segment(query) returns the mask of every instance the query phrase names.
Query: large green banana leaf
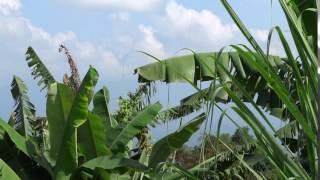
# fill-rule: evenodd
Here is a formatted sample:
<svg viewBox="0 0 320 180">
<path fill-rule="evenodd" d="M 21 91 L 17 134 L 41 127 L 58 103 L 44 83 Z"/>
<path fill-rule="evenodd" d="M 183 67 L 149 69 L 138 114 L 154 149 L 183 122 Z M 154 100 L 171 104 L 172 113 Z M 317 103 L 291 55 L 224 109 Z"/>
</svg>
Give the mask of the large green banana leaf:
<svg viewBox="0 0 320 180">
<path fill-rule="evenodd" d="M 48 122 L 50 142 L 50 156 L 54 164 L 58 156 L 59 151 L 61 147 L 62 141 L 64 141 L 63 136 L 63 131 L 66 127 L 67 123 L 67 119 L 72 105 L 74 95 L 72 89 L 69 87 L 63 84 L 58 83 L 54 83 L 48 86 L 48 92 L 46 108 L 46 111 Z"/>
<path fill-rule="evenodd" d="M 161 162 L 162 162 L 166 161 L 170 154 L 175 150 L 182 147 L 189 139 L 200 127 L 202 123 L 205 119 L 206 118 L 205 114 L 201 114 L 195 118 L 191 121 L 179 129 L 175 132 L 163 138 L 158 141 L 153 145 L 151 154 L 149 158 L 149 167 L 154 168 Z"/>
<path fill-rule="evenodd" d="M 77 131 L 78 133 L 78 144 L 80 152 L 84 157 L 86 161 L 87 160 L 100 156 L 106 155 L 110 155 L 111 153 L 110 149 L 108 148 L 106 143 L 107 139 L 106 137 L 107 131 L 106 124 L 105 126 L 105 121 L 103 120 L 97 115 L 91 112 L 89 112 L 87 120 L 83 125 L 79 127 Z"/>
<path fill-rule="evenodd" d="M 0 117 L 0 128 L 5 131 L 8 135 L 10 139 L 15 145 L 18 149 L 28 156 L 31 157 L 33 155 L 28 148 L 27 143 L 24 137 L 21 135 L 14 129 L 8 124 L 3 120 Z"/>
<path fill-rule="evenodd" d="M 68 179 L 72 172 L 78 165 L 77 137 L 77 128 L 87 121 L 88 113 L 88 107 L 93 96 L 95 86 L 97 82 L 98 78 L 98 74 L 95 69 L 90 67 L 90 68 L 83 80 L 79 90 L 76 96 L 73 101 L 71 109 L 67 119 L 66 127 L 62 131 L 63 135 L 62 138 L 63 140 L 60 147 L 56 165 L 54 169 L 55 177 L 57 179 Z"/>
<path fill-rule="evenodd" d="M 137 161 L 131 159 L 123 158 L 108 156 L 101 156 L 94 159 L 88 161 L 81 165 L 81 167 L 89 168 L 90 169 L 101 168 L 107 170 L 111 170 L 117 168 L 122 168 L 120 167 L 132 169 L 138 171 L 146 171 L 148 170 L 147 166 L 146 166 L 142 164 Z"/>
<path fill-rule="evenodd" d="M 155 120 L 155 118 L 162 107 L 160 103 L 158 102 L 154 104 L 147 107 L 142 111 L 135 116 L 125 127 L 121 128 L 121 127 L 114 129 L 109 132 L 108 131 L 108 136 L 109 148 L 115 153 L 119 153 L 124 152 L 125 149 L 126 151 L 126 146 L 130 140 L 144 128 L 153 121 Z"/>
<path fill-rule="evenodd" d="M 109 100 L 109 93 L 108 88 L 104 87 L 96 93 L 93 98 L 93 112 L 88 114 L 88 120 L 83 125 L 79 127 L 78 132 L 78 139 L 79 147 L 86 160 L 88 160 L 100 156 L 111 154 L 110 149 L 106 146 L 107 138 L 107 133 L 113 128 L 117 127 L 117 122 L 110 115 L 108 106 Z"/>
<path fill-rule="evenodd" d="M 7 180 L 20 180 L 19 176 L 1 159 L 0 160 L 0 179 Z"/>
<path fill-rule="evenodd" d="M 107 88 L 108 87 L 104 87 L 96 93 L 93 99 L 93 106 L 94 104 L 93 113 L 94 113 L 100 116 L 100 117 L 104 122 L 105 125 L 106 123 L 106 130 L 107 132 L 110 128 L 114 128 L 118 125 L 116 120 L 112 118 L 110 114 L 108 105 L 109 101 L 109 92 Z"/>
<path fill-rule="evenodd" d="M 219 77 L 223 79 L 223 80 L 227 80 L 225 74 L 217 67 L 216 63 L 222 64 L 226 69 L 233 70 L 242 78 L 246 78 L 256 73 L 257 73 L 256 69 L 247 62 L 246 57 L 235 52 L 224 52 L 220 54 L 216 52 L 212 52 L 210 53 L 195 53 L 188 55 L 174 57 L 146 65 L 135 69 L 135 73 L 137 73 L 139 82 L 162 81 L 167 83 L 180 82 L 192 82 L 196 84 L 196 81 L 201 80 L 201 81 L 212 80 Z M 279 69 L 284 66 L 286 60 L 281 58 L 277 56 L 270 56 L 269 60 L 275 69 Z M 251 52 L 246 52 L 249 54 Z"/>
<path fill-rule="evenodd" d="M 24 83 L 19 77 L 16 76 L 15 75 L 11 84 L 11 92 L 12 96 L 15 101 L 15 105 L 16 107 L 14 111 L 14 122 L 15 120 L 14 126 L 17 131 L 27 138 L 31 137 L 33 133 L 32 124 L 36 119 L 35 116 L 35 108 L 33 104 L 31 103 L 29 98 L 27 95 L 27 87 Z"/>
<path fill-rule="evenodd" d="M 267 110 L 273 115 L 279 118 L 284 119 L 290 118 L 290 115 L 282 104 L 279 98 L 266 81 L 262 77 L 254 66 L 253 67 L 248 56 L 252 58 L 252 52 L 245 52 L 241 53 L 235 52 L 223 52 L 218 59 L 218 53 L 194 53 L 190 55 L 180 56 L 167 59 L 140 67 L 135 70 L 139 77 L 139 82 L 147 82 L 160 80 L 168 83 L 179 82 L 186 82 L 195 84 L 198 80 L 202 81 L 211 80 L 217 78 L 223 82 L 229 82 L 231 80 L 221 67 L 221 66 L 228 70 L 234 77 L 244 84 L 245 89 L 247 90 L 251 97 L 258 97 L 254 100 L 258 105 Z M 225 103 L 230 102 L 228 95 L 214 80 L 210 87 L 187 97 L 182 100 L 180 105 L 169 109 L 162 113 L 163 117 L 171 119 L 175 119 L 191 113 L 201 108 L 201 102 L 205 102 L 213 99 L 209 96 L 214 96 L 215 101 Z M 292 75 L 291 68 L 287 63 L 287 59 L 281 58 L 277 56 L 269 56 L 268 61 L 270 62 L 271 66 L 283 80 L 287 87 L 291 89 L 291 93 L 293 97 L 297 96 L 295 83 L 293 79 L 284 78 Z M 236 92 L 245 101 L 247 101 L 246 97 L 231 83 L 230 85 L 232 90 Z M 188 74 L 183 71 L 191 71 L 193 72 Z M 185 103 L 186 99 L 191 103 Z"/>
<path fill-rule="evenodd" d="M 28 62 L 28 66 L 33 69 L 31 75 L 33 75 L 34 79 L 39 78 L 38 85 L 43 87 L 42 88 L 42 89 L 46 88 L 51 84 L 55 82 L 55 80 L 53 76 L 49 71 L 47 68 L 40 59 L 32 47 L 28 47 L 26 54 L 26 61 Z"/>
</svg>

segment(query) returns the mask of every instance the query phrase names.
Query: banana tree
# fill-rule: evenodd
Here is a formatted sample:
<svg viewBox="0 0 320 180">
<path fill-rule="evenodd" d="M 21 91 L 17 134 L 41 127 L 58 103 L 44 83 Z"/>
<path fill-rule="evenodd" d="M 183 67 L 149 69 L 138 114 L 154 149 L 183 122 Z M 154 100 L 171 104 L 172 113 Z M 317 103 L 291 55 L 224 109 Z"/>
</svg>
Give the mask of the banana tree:
<svg viewBox="0 0 320 180">
<path fill-rule="evenodd" d="M 159 102 L 145 109 L 125 128 L 112 131 L 113 132 L 119 131 L 119 133 L 112 134 L 114 138 L 108 142 L 104 141 L 107 135 L 102 131 L 106 126 L 94 125 L 99 121 L 104 122 L 100 119 L 97 114 L 95 118 L 90 119 L 90 111 L 87 121 L 91 121 L 95 131 L 93 140 L 97 142 L 93 147 L 98 151 L 102 153 L 91 159 L 79 161 L 88 158 L 90 153 L 83 153 L 80 147 L 79 150 L 75 147 L 81 145 L 76 135 L 71 135 L 77 133 L 78 128 L 73 126 L 81 123 L 80 119 L 72 122 L 72 128 L 68 127 L 69 123 L 65 125 L 65 133 L 72 134 L 68 136 L 62 136 L 63 140 L 57 153 L 52 152 L 56 157 L 50 157 L 51 149 L 47 152 L 33 151 L 36 147 L 34 141 L 28 141 L 13 128 L 2 120 L 0 121 L 1 134 L 8 134 L 9 138 L 6 142 L 12 142 L 18 150 L 26 155 L 35 162 L 39 163 L 38 166 L 42 166 L 39 160 L 40 156 L 47 164 L 47 170 L 50 174 L 52 179 L 67 179 L 71 178 L 76 179 L 88 177 L 93 179 L 99 177 L 130 177 L 130 173 L 133 169 L 136 172 L 141 172 L 144 177 L 153 177 L 158 171 L 154 166 L 165 162 L 174 149 L 180 148 L 200 126 L 205 118 L 204 114 L 200 116 L 193 121 L 183 127 L 175 133 L 169 135 L 156 143 L 152 149 L 149 161 L 144 164 L 128 158 L 122 153 L 126 151 L 125 146 L 131 138 L 147 125 L 148 121 L 152 121 L 161 107 Z M 91 148 L 92 144 L 88 143 L 86 146 L 82 143 L 82 148 Z M 167 154 L 162 156 L 157 156 L 157 152 L 161 152 Z M 54 147 L 54 142 L 50 141 L 50 147 Z M 26 144 L 28 142 L 32 143 L 32 148 Z M 48 132 L 55 132 L 50 127 Z M 75 107 L 81 107 L 80 103 Z M 69 112 L 72 112 L 74 104 Z M 49 128 L 51 122 L 49 117 Z M 63 126 L 59 125 L 60 130 Z M 59 137 L 55 136 L 55 140 Z M 0 141 L 2 143 L 5 141 Z"/>
<path fill-rule="evenodd" d="M 197 89 L 196 93 L 182 100 L 181 105 L 170 109 L 164 112 L 164 116 L 173 119 L 193 112 L 201 107 L 202 102 L 210 103 L 213 108 L 218 102 L 223 103 L 233 102 L 233 108 L 252 129 L 258 140 L 258 146 L 262 149 L 270 163 L 277 169 L 281 178 L 290 178 L 315 179 L 318 172 L 317 138 L 318 126 L 317 122 L 318 104 L 314 101 L 318 98 L 317 61 L 317 26 L 316 1 L 298 1 L 278 0 L 287 19 L 298 55 L 294 57 L 292 50 L 281 29 L 277 26 L 271 29 L 268 39 L 268 50 L 264 52 L 226 0 L 221 0 L 223 5 L 252 47 L 250 48 L 244 45 L 230 45 L 231 51 L 226 53 L 225 48 L 218 52 L 206 53 L 197 53 L 190 50 L 193 54 L 161 60 L 149 54 L 144 53 L 158 62 L 153 63 L 136 69 L 140 82 L 150 82 L 160 80 L 168 83 L 179 82 L 187 82 Z M 299 143 L 298 151 L 294 154 L 291 149 L 281 145 L 287 143 L 282 140 L 288 140 L 288 137 L 278 134 L 261 108 L 267 112 L 289 122 L 287 128 L 292 127 L 298 131 L 297 139 Z M 277 33 L 285 51 L 286 57 L 280 57 L 268 54 L 273 33 Z M 203 91 L 196 86 L 198 81 L 211 81 L 211 86 Z M 252 108 L 248 108 L 248 104 L 252 105 L 257 113 L 252 112 Z M 260 122 L 265 121 L 271 132 Z M 282 128 L 281 132 L 285 132 Z M 306 161 L 306 164 L 301 161 Z"/>
<path fill-rule="evenodd" d="M 153 122 L 161 109 L 161 105 L 157 103 L 141 108 L 132 115 L 126 123 L 119 123 L 123 120 L 116 116 L 112 116 L 108 108 L 109 98 L 108 88 L 104 87 L 94 94 L 94 89 L 99 77 L 98 72 L 91 66 L 81 83 L 76 90 L 71 86 L 57 82 L 33 49 L 29 47 L 27 51 L 28 66 L 32 68 L 32 75 L 39 80 L 38 85 L 47 89 L 46 117 L 36 118 L 35 108 L 27 94 L 27 87 L 21 79 L 15 76 L 12 85 L 12 94 L 17 106 L 8 123 L 0 119 L 0 157 L 7 163 L 1 163 L 2 168 L 0 172 L 5 175 L 0 177 L 7 177 L 11 176 L 15 179 L 65 179 L 128 178 L 135 176 L 151 177 L 157 174 L 156 166 L 165 162 L 173 150 L 181 147 L 199 127 L 205 117 L 204 115 L 199 116 L 191 123 L 187 124 L 175 133 L 156 143 L 151 152 L 144 155 L 151 161 L 143 161 L 142 157 L 137 161 L 131 158 L 128 143 L 146 127 Z M 160 157 L 153 155 L 155 151 L 167 152 L 165 156 Z M 90 111 L 89 104 L 93 99 L 93 107 Z M 18 174 L 13 174 L 8 167 Z M 40 133 L 42 138 L 38 138 Z"/>
<path fill-rule="evenodd" d="M 103 162 L 107 163 L 110 158 L 115 161 L 117 167 L 131 168 L 135 169 L 140 163 L 128 159 L 123 156 L 117 155 L 126 151 L 124 147 L 128 142 L 132 138 L 156 116 L 161 107 L 159 103 L 154 104 L 146 108 L 142 111 L 125 127 L 121 129 L 115 128 L 112 134 L 115 138 L 107 142 L 106 120 L 100 118 L 100 116 L 88 110 L 89 105 L 92 98 L 95 85 L 98 79 L 98 74 L 95 69 L 90 68 L 82 82 L 77 94 L 73 96 L 71 88 L 62 84 L 54 83 L 49 85 L 47 103 L 48 132 L 49 138 L 48 149 L 40 150 L 36 143 L 30 136 L 32 128 L 26 129 L 22 135 L 8 124 L 1 120 L 0 128 L 8 134 L 9 138 L 5 142 L 12 142 L 17 150 L 38 164 L 38 166 L 44 167 L 52 179 L 68 179 L 74 171 L 87 161 L 91 160 L 90 168 L 94 169 L 96 163 L 91 163 L 95 158 L 104 157 Z M 27 115 L 20 118 L 27 122 L 31 122 Z M 121 164 L 123 161 L 130 161 L 128 165 Z M 17 126 L 18 131 L 21 126 Z M 111 131 L 111 128 L 107 130 Z M 98 160 L 96 161 L 102 163 Z"/>
</svg>

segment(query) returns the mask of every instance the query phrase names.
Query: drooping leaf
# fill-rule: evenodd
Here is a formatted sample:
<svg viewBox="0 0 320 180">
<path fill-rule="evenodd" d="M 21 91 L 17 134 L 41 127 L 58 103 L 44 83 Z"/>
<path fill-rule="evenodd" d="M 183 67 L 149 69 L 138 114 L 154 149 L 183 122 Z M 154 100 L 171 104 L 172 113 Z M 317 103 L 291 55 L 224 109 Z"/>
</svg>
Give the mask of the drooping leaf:
<svg viewBox="0 0 320 180">
<path fill-rule="evenodd" d="M 247 77 L 251 74 L 255 73 L 255 71 L 246 60 L 245 56 L 241 55 L 236 52 L 222 52 L 220 60 L 217 52 L 212 52 L 210 53 L 196 53 L 189 55 L 179 56 L 166 59 L 159 62 L 152 63 L 135 69 L 135 73 L 137 73 L 139 82 L 163 81 L 167 83 L 180 82 L 194 82 L 194 83 L 198 80 L 207 81 L 216 78 L 216 74 L 220 77 L 224 76 L 221 70 L 216 71 L 217 69 L 215 63 L 223 64 L 226 69 L 231 69 L 235 68 L 234 72 L 240 74 L 238 75 L 244 78 Z M 269 58 L 273 63 L 275 68 L 279 68 L 285 65 L 285 59 L 278 61 L 280 58 L 277 56 L 270 56 L 276 58 Z M 245 69 L 248 72 L 244 73 Z M 277 63 L 273 62 L 277 60 Z"/>
<path fill-rule="evenodd" d="M 201 114 L 187 124 L 185 125 L 175 132 L 163 138 L 158 141 L 153 145 L 151 154 L 149 160 L 149 167 L 154 168 L 161 162 L 162 162 L 166 161 L 170 154 L 175 150 L 183 146 L 183 144 L 187 142 L 192 135 L 200 128 L 200 126 L 205 119 L 206 118 L 205 114 Z"/>
<path fill-rule="evenodd" d="M 55 82 L 55 80 L 53 76 L 49 71 L 42 61 L 40 59 L 32 47 L 28 47 L 26 54 L 26 61 L 28 62 L 28 66 L 33 69 L 31 74 L 32 74 L 34 78 L 35 79 L 39 78 L 38 85 L 41 86 L 42 89 L 47 88 L 50 84 Z"/>
<path fill-rule="evenodd" d="M 111 150 L 115 153 L 124 151 L 126 146 L 131 139 L 150 123 L 155 120 L 155 118 L 162 107 L 160 103 L 156 103 L 147 107 L 141 112 L 136 115 L 125 127 L 120 129 L 118 128 L 114 131 L 110 131 L 112 132 L 108 133 L 108 137 L 110 140 L 110 144 L 109 146 Z"/>
<path fill-rule="evenodd" d="M 88 114 L 88 107 L 93 96 L 95 86 L 97 82 L 98 78 L 98 73 L 94 68 L 90 67 L 90 68 L 83 80 L 78 92 L 76 96 L 73 101 L 71 109 L 67 119 L 67 123 L 65 128 L 63 132 L 63 140 L 60 147 L 58 156 L 56 164 L 54 171 L 56 179 L 68 179 L 74 169 L 77 167 L 78 163 L 77 140 L 77 128 L 86 122 Z"/>
<path fill-rule="evenodd" d="M 35 117 L 35 110 L 34 106 L 30 101 L 29 97 L 27 95 L 27 87 L 24 83 L 19 77 L 16 76 L 15 75 L 11 84 L 11 92 L 12 96 L 15 101 L 14 119 L 15 121 L 14 128 L 27 138 L 31 137 L 33 133 L 32 125 L 30 124 L 36 120 Z"/>
<path fill-rule="evenodd" d="M 205 81 L 217 79 L 224 82 L 230 81 L 230 78 L 226 74 L 222 68 L 226 69 L 233 76 L 246 86 L 246 89 L 252 97 L 258 96 L 256 102 L 264 109 L 279 118 L 285 120 L 289 118 L 290 114 L 285 114 L 286 109 L 281 106 L 281 102 L 277 96 L 273 96 L 274 101 L 265 104 L 265 95 L 275 94 L 272 89 L 258 72 L 257 68 L 250 63 L 250 61 L 255 60 L 256 53 L 249 51 L 243 51 L 240 53 L 237 51 L 228 52 L 196 53 L 189 55 L 180 56 L 167 59 L 143 66 L 136 69 L 135 70 L 139 77 L 139 82 L 150 82 L 160 80 L 168 83 L 181 82 L 186 82 L 196 84 L 196 80 Z M 183 99 L 180 105 L 169 109 L 162 113 L 159 119 L 164 119 L 168 116 L 168 119 L 175 119 L 191 113 L 200 109 L 202 104 L 198 102 L 206 102 L 212 100 L 213 100 L 210 96 L 214 95 L 216 103 L 217 102 L 229 103 L 230 99 L 225 91 L 219 87 L 221 85 L 211 85 L 210 89 L 205 89 L 198 92 Z M 274 70 L 281 79 L 285 79 L 289 75 L 291 67 L 287 64 L 288 60 L 287 59 L 269 55 L 268 60 Z M 194 72 L 192 77 L 184 77 L 178 66 L 172 67 L 175 63 L 171 63 L 171 61 L 181 61 L 179 60 L 186 62 L 184 67 L 191 66 L 187 68 Z M 231 83 L 231 89 L 239 94 L 244 101 L 248 101 L 239 90 Z M 291 86 L 293 93 L 297 88 L 293 86 L 294 82 L 289 80 L 290 81 L 285 82 L 287 86 Z M 173 73 L 175 78 L 167 78 L 167 75 Z M 162 67 L 164 71 L 156 71 L 153 69 Z M 190 102 L 197 102 L 191 105 L 183 102 L 187 100 Z M 190 61 L 195 61 L 195 63 L 187 63 Z M 193 77 L 195 81 L 190 81 Z"/>
</svg>

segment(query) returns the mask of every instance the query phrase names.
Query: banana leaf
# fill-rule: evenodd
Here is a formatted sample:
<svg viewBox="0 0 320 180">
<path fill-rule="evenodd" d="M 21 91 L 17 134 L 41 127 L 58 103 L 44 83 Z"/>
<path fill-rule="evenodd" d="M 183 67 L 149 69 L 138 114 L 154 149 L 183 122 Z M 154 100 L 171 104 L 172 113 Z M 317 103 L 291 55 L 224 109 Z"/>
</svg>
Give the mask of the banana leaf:
<svg viewBox="0 0 320 180">
<path fill-rule="evenodd" d="M 200 127 L 202 123 L 205 119 L 206 117 L 204 113 L 198 116 L 188 123 L 180 128 L 175 132 L 159 140 L 153 145 L 151 154 L 149 158 L 149 164 L 148 164 L 150 168 L 155 168 L 159 163 L 164 162 L 165 162 L 171 153 L 175 150 L 182 147 L 189 139 Z"/>
<path fill-rule="evenodd" d="M 39 79 L 38 84 L 39 86 L 43 86 L 41 88 L 41 90 L 48 87 L 51 84 L 55 82 L 55 80 L 53 76 L 41 60 L 36 53 L 32 47 L 28 47 L 26 54 L 26 60 L 28 64 L 29 67 L 32 68 L 32 72 L 31 75 L 32 75 L 34 79 Z"/>
<path fill-rule="evenodd" d="M 50 145 L 50 156 L 54 165 L 56 160 L 63 141 L 64 141 L 62 132 L 66 128 L 67 124 L 67 120 L 72 104 L 74 97 L 73 92 L 71 88 L 63 84 L 58 83 L 54 83 L 48 86 L 48 92 L 46 108 L 46 112 L 48 121 Z"/>
<path fill-rule="evenodd" d="M 147 107 L 142 111 L 135 116 L 126 126 L 122 128 L 120 127 L 115 129 L 108 132 L 109 146 L 109 147 L 113 152 L 114 153 L 124 152 L 125 149 L 126 151 L 126 146 L 130 140 L 144 128 L 153 121 L 155 120 L 155 118 L 162 107 L 160 103 L 158 102 L 154 104 Z"/>
<path fill-rule="evenodd" d="M 20 180 L 20 177 L 5 163 L 1 158 L 0 161 L 0 179 L 15 180 Z"/>
<path fill-rule="evenodd" d="M 73 101 L 71 109 L 67 119 L 67 124 L 63 131 L 62 142 L 60 147 L 58 156 L 56 164 L 54 170 L 55 178 L 60 180 L 61 179 L 68 179 L 73 171 L 78 165 L 78 161 L 77 138 L 77 128 L 87 121 L 88 113 L 88 108 L 94 92 L 94 89 L 98 79 L 98 72 L 93 68 L 91 66 L 83 80 L 79 90 L 76 96 Z"/>
</svg>

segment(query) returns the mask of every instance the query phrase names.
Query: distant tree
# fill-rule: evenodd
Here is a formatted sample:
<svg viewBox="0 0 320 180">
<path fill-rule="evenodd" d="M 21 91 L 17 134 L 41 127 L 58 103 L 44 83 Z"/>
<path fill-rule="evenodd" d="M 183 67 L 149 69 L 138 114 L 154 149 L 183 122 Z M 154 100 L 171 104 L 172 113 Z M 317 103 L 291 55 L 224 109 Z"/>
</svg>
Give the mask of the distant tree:
<svg viewBox="0 0 320 180">
<path fill-rule="evenodd" d="M 252 136 L 249 131 L 250 129 L 247 127 L 242 127 L 237 129 L 236 129 L 235 133 L 232 135 L 231 140 L 234 143 L 238 145 L 245 144 L 253 143 L 254 142 L 254 138 Z"/>
</svg>

